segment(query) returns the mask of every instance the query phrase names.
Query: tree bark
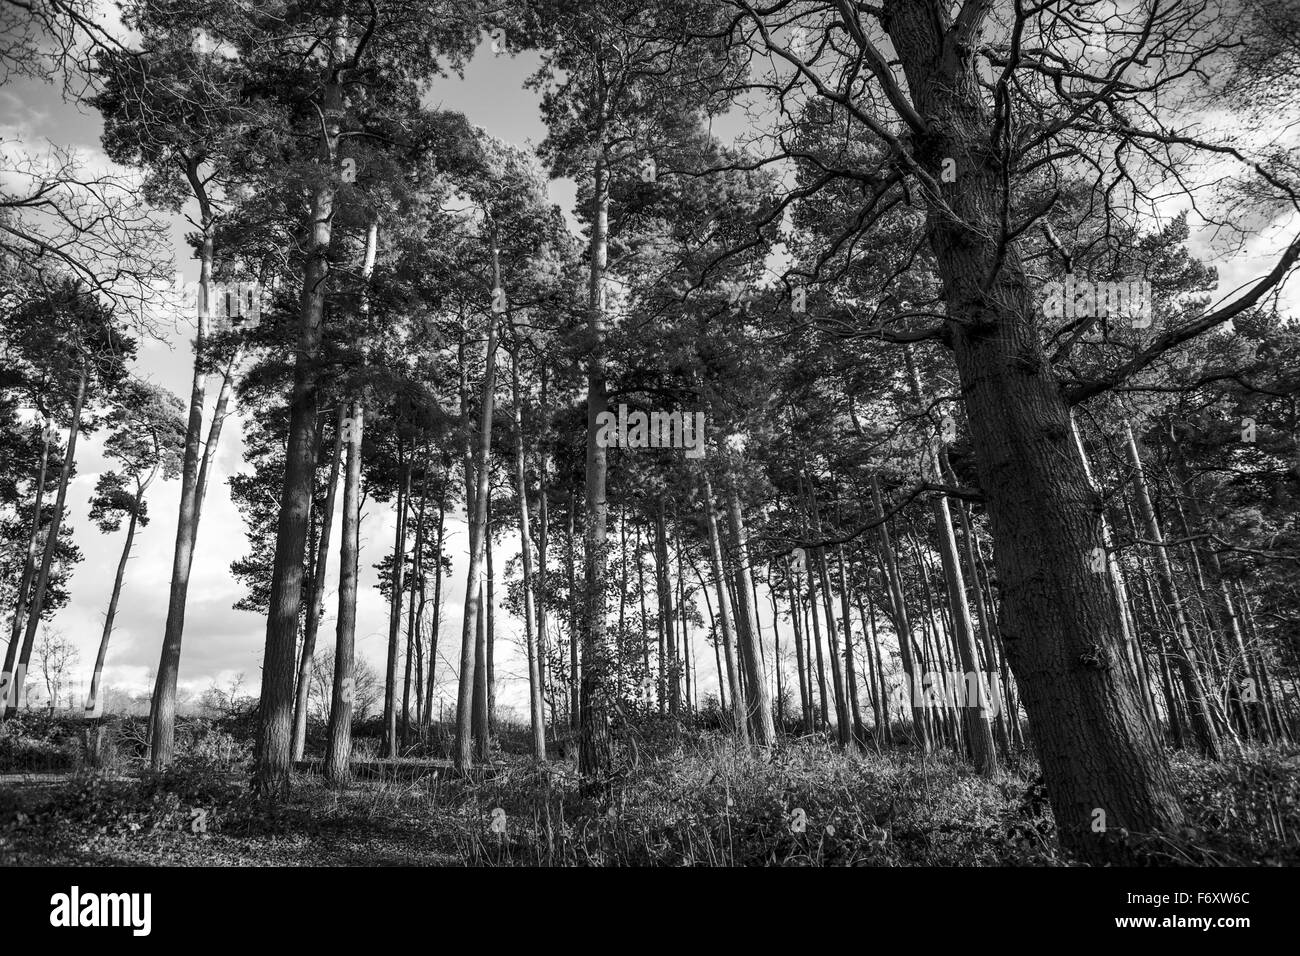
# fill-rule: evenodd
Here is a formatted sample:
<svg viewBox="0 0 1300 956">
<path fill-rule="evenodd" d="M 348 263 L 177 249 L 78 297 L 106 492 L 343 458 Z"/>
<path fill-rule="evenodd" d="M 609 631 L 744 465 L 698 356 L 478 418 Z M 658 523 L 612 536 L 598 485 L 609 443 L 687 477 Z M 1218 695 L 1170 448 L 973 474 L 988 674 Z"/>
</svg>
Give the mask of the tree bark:
<svg viewBox="0 0 1300 956">
<path fill-rule="evenodd" d="M 0 721 L 6 716 L 11 695 L 16 701 L 22 682 L 14 672 L 17 655 L 21 642 L 19 638 L 23 632 L 28 606 L 27 602 L 36 568 L 36 555 L 40 532 L 52 429 L 52 423 L 47 423 L 44 433 L 38 476 L 34 491 L 33 515 L 11 628 L 11 635 L 6 651 L 0 683 L 4 689 L 0 697 Z"/>
<path fill-rule="evenodd" d="M 125 574 L 138 524 L 138 519 L 146 488 L 152 479 L 152 475 L 148 481 L 138 484 L 122 550 L 117 567 L 92 675 L 91 684 L 85 708 L 88 713 L 99 709 L 99 693 L 102 673 L 117 611 Z M 97 745 L 94 751 L 97 757 L 98 751 Z"/>
<path fill-rule="evenodd" d="M 512 397 L 515 437 L 515 472 L 523 581 L 523 613 L 529 681 L 529 703 L 532 751 L 537 762 L 546 760 L 545 721 L 540 670 L 540 656 L 534 630 L 534 580 L 527 494 L 521 391 L 519 371 L 519 350 L 517 345 L 511 352 Z"/>
<path fill-rule="evenodd" d="M 354 702 L 354 656 L 359 554 L 361 460 L 364 406 L 355 399 L 350 402 L 347 416 L 346 455 L 340 549 L 339 609 L 336 630 L 335 661 L 325 767 L 326 780 L 333 786 L 345 786 L 350 780 L 351 725 Z"/>
<path fill-rule="evenodd" d="M 472 765 L 473 693 L 476 676 L 476 650 L 481 598 L 481 582 L 487 532 L 487 501 L 489 493 L 491 438 L 494 405 L 497 338 L 497 319 L 495 314 L 489 314 L 485 370 L 481 393 L 478 439 L 473 461 L 475 482 L 470 521 L 470 552 L 464 603 L 457 711 L 457 727 L 453 759 L 457 772 L 465 772 Z M 499 259 L 495 236 L 492 238 L 494 288 L 500 288 Z"/>
<path fill-rule="evenodd" d="M 390 578 L 389 628 L 385 674 L 385 688 L 381 756 L 395 758 L 398 754 L 397 721 L 397 686 L 398 652 L 401 630 L 401 614 L 404 604 L 403 573 L 412 466 L 409 457 L 403 458 L 403 446 L 399 437 L 398 445 L 399 473 L 396 506 L 396 520 Z"/>
<path fill-rule="evenodd" d="M 1153 556 L 1164 603 L 1174 622 L 1173 636 L 1176 648 L 1175 665 L 1179 672 L 1190 711 L 1193 732 L 1199 749 L 1208 757 L 1219 759 L 1222 755 L 1218 730 L 1215 726 L 1209 698 L 1196 667 L 1190 629 L 1181 598 L 1177 591 L 1167 551 L 1163 544 L 1164 539 L 1150 497 L 1139 452 L 1131 428 L 1125 423 L 1126 448 L 1133 475 L 1134 492 L 1147 537 L 1153 543 Z"/>
<path fill-rule="evenodd" d="M 211 276 L 214 258 L 214 218 L 206 190 L 199 175 L 197 162 L 191 161 L 184 171 L 199 205 L 202 240 L 199 247 L 200 271 L 192 386 L 182 467 L 180 500 L 167 614 L 159 663 L 151 704 L 149 728 L 151 767 L 159 771 L 171 763 L 174 747 L 175 699 L 188 590 L 199 512 L 198 486 L 203 409 L 206 396 L 205 348 L 208 321 L 211 314 Z"/>
<path fill-rule="evenodd" d="M 915 700 L 912 691 L 922 669 L 913 642 L 912 623 L 908 613 L 896 554 L 887 522 L 883 520 L 878 527 L 880 554 L 893 612 L 893 616 L 904 673 L 904 695 L 911 709 L 913 728 L 923 752 L 928 752 L 931 746 L 930 716 L 928 710 Z M 877 475 L 872 474 L 871 481 L 873 505 L 877 516 L 883 517 L 884 511 Z"/>
<path fill-rule="evenodd" d="M 85 402 L 89 375 L 84 356 L 72 407 L 68 438 L 49 528 L 46 534 L 42 557 L 33 587 L 33 594 L 18 662 L 21 673 L 25 674 L 29 666 L 36 634 L 44 608 L 44 602 L 62 524 L 71 472 L 75 464 L 76 447 L 81 428 L 80 416 Z M 7 712 L 16 710 L 16 706 Z"/>
<path fill-rule="evenodd" d="M 746 668 L 747 684 L 746 700 L 754 744 L 760 749 L 769 749 L 776 739 L 766 679 L 757 634 L 757 612 L 754 603 L 748 547 L 742 510 L 734 476 L 729 474 L 726 489 L 730 537 L 734 548 L 737 575 L 739 579 L 736 597 L 739 614 L 738 638 L 742 649 L 742 659 Z"/>
<path fill-rule="evenodd" d="M 313 657 L 323 606 L 327 561 L 330 544 L 334 505 L 338 482 L 343 443 L 341 426 L 345 411 L 341 404 L 338 412 L 327 493 L 322 513 L 320 534 L 311 589 L 311 595 L 304 626 L 303 644 L 300 655 L 294 713 L 293 761 L 300 761 L 304 757 L 308 705 Z"/>
<path fill-rule="evenodd" d="M 322 145 L 328 175 L 322 175 L 312 198 L 310 236 L 298 313 L 298 331 L 284 477 L 271 582 L 256 743 L 254 785 L 261 794 L 288 793 L 292 761 L 292 730 L 297 634 L 302 598 L 303 564 L 315 467 L 313 434 L 324 307 L 330 270 L 329 255 L 333 229 L 335 193 L 334 179 L 343 104 L 342 65 L 346 43 L 344 30 L 336 23 L 324 86 Z"/>
<path fill-rule="evenodd" d="M 731 621 L 726 579 L 722 559 L 722 551 L 712 496 L 712 490 L 707 474 L 701 472 L 701 482 L 709 540 L 709 553 L 718 596 L 718 619 L 721 626 L 721 638 L 732 704 L 731 711 L 732 721 L 740 746 L 746 750 L 750 746 L 747 716 L 749 711 L 744 692 L 741 687 L 735 653 L 735 639 Z"/>
</svg>

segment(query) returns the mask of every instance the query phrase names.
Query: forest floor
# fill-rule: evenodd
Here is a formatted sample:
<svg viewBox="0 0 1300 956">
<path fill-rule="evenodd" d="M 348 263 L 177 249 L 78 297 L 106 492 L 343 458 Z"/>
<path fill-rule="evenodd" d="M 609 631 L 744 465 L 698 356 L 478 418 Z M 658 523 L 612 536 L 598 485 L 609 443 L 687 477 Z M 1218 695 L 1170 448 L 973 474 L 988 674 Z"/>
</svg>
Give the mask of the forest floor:
<svg viewBox="0 0 1300 956">
<path fill-rule="evenodd" d="M 330 789 L 309 769 L 295 774 L 290 797 L 269 804 L 250 793 L 245 754 L 213 754 L 212 735 L 195 737 L 174 767 L 159 775 L 132 758 L 119 758 L 105 769 L 32 770 L 0 776 L 0 865 L 880 865 L 1070 865 L 1057 847 L 1047 796 L 1031 759 L 1011 759 L 996 779 L 981 779 L 950 752 L 923 757 L 914 751 L 843 753 L 819 736 L 786 740 L 767 761 L 738 754 L 724 735 L 649 722 L 619 750 L 624 763 L 601 799 L 581 797 L 574 765 L 560 758 L 541 769 L 520 753 L 497 753 L 493 764 L 464 779 L 453 778 L 442 759 L 357 760 L 355 784 L 343 792 Z M 1173 765 L 1192 825 L 1177 845 L 1130 834 L 1148 863 L 1180 865 L 1300 865 L 1300 752 L 1249 748 L 1243 754 L 1219 765 L 1174 752 Z"/>
</svg>

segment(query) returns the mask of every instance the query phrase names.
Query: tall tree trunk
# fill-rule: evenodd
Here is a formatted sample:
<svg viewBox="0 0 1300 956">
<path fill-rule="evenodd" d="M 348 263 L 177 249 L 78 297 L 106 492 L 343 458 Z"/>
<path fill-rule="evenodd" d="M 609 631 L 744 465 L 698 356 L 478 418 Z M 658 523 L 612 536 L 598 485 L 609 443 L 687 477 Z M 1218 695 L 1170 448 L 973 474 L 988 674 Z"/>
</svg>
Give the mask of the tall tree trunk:
<svg viewBox="0 0 1300 956">
<path fill-rule="evenodd" d="M 741 747 L 747 749 L 749 745 L 749 739 L 747 715 L 749 710 L 741 687 L 735 653 L 735 638 L 731 621 L 726 577 L 723 568 L 722 551 L 712 496 L 712 490 L 707 474 L 701 471 L 702 490 L 708 531 L 710 559 L 719 602 L 718 617 L 721 628 L 721 638 L 732 705 L 731 710 L 732 723 Z"/>
<path fill-rule="evenodd" d="M 1006 174 L 1000 152 L 987 144 L 1000 133 L 974 53 L 922 0 L 904 0 L 892 6 L 886 28 L 907 82 L 916 116 L 927 118 L 924 139 L 916 148 L 916 163 L 943 196 L 926 194 L 926 235 L 941 283 L 946 325 L 970 425 L 974 456 L 991 523 L 1008 654 L 1029 715 L 1062 845 L 1091 861 L 1127 856 L 1128 850 L 1095 827 L 1102 809 L 1108 830 L 1175 832 L 1185 819 L 1166 760 L 1125 669 L 1111 665 L 1123 650 L 1118 607 L 1108 581 L 1090 570 L 1089 559 L 1099 540 L 1100 502 L 1090 490 L 1070 434 L 1066 396 L 1043 349 L 1041 330 L 1019 246 L 1004 229 Z M 939 185 L 946 161 L 961 171 L 960 182 Z M 964 19 L 961 34 L 977 26 L 987 6 Z"/>
<path fill-rule="evenodd" d="M 904 672 L 904 696 L 910 703 L 914 732 L 918 738 L 923 752 L 928 752 L 931 746 L 930 712 L 914 699 L 913 689 L 923 669 L 915 651 L 911 620 L 907 610 L 900 572 L 888 522 L 882 520 L 878 528 L 880 555 L 887 584 Z M 878 517 L 882 518 L 885 514 L 877 476 L 872 473 L 871 482 L 873 505 Z"/>
<path fill-rule="evenodd" d="M 540 667 L 540 656 L 534 630 L 534 578 L 527 492 L 521 389 L 519 371 L 519 347 L 516 343 L 511 353 L 512 398 L 515 438 L 515 473 L 523 580 L 523 613 L 529 682 L 529 703 L 532 749 L 534 758 L 539 761 L 546 760 L 545 725 Z"/>
<path fill-rule="evenodd" d="M 361 402 L 355 399 L 350 402 L 341 430 L 346 450 L 346 465 L 343 495 L 343 511 L 341 520 L 339 596 L 333 681 L 325 765 L 326 780 L 333 786 L 345 786 L 350 779 L 351 727 L 354 699 L 354 661 L 359 552 L 361 468 L 364 407 Z"/>
<path fill-rule="evenodd" d="M 1134 677 L 1151 720 L 1157 722 L 1149 691 L 1143 680 L 1140 664 L 1141 650 L 1135 638 L 1127 590 L 1118 556 L 1112 550 L 1113 539 L 1104 510 L 1100 516 L 1100 532 L 1107 574 L 1110 578 L 1121 613 L 1119 622 L 1126 652 L 1126 661 L 1132 668 Z M 1091 464 L 1074 413 L 1071 409 L 1070 422 L 1076 445 L 1086 477 L 1095 493 L 1101 495 L 1101 488 L 1094 477 Z"/>
<path fill-rule="evenodd" d="M 815 657 L 821 727 L 829 728 L 829 697 L 822 646 L 822 639 L 817 597 L 816 570 L 816 557 L 814 551 L 809 551 L 808 584 L 807 600 L 809 617 L 811 621 L 811 631 L 809 635 Z"/>
<path fill-rule="evenodd" d="M 398 757 L 397 718 L 397 688 L 398 654 L 401 629 L 401 614 L 404 604 L 403 574 L 404 570 L 407 516 L 409 509 L 412 464 L 409 457 L 403 456 L 403 445 L 399 437 L 398 446 L 398 485 L 396 505 L 396 519 L 390 578 L 389 628 L 385 674 L 385 686 L 381 756 Z"/>
<path fill-rule="evenodd" d="M 409 740 L 410 722 L 410 698 L 414 672 L 417 698 L 417 723 L 419 716 L 418 711 L 420 703 L 423 668 L 421 644 L 418 631 L 420 618 L 417 612 L 417 596 L 420 610 L 423 606 L 422 594 L 416 595 L 423 590 L 422 565 L 425 537 L 425 515 L 429 492 L 430 455 L 426 447 L 426 453 L 422 463 L 423 481 L 416 521 L 416 530 L 413 547 L 413 564 L 412 575 L 408 583 L 409 596 L 407 603 L 406 660 L 404 671 L 401 737 L 402 746 L 407 747 Z M 416 665 L 413 672 L 413 656 L 417 656 Z"/>
<path fill-rule="evenodd" d="M 641 527 L 638 523 L 636 530 L 635 552 L 637 564 L 642 660 L 644 669 L 643 686 L 645 694 L 645 714 L 650 714 L 657 700 L 662 714 L 663 703 L 662 680 L 658 686 L 658 692 L 653 699 L 650 691 L 651 681 L 650 645 L 648 629 L 648 617 L 646 605 L 646 593 L 641 544 Z"/>
<path fill-rule="evenodd" d="M 482 571 L 487 533 L 487 501 L 489 493 L 491 438 L 494 405 L 497 338 L 497 316 L 491 313 L 488 322 L 485 369 L 481 392 L 479 429 L 474 463 L 475 484 L 470 519 L 470 552 L 464 603 L 457 710 L 457 727 L 454 751 L 454 766 L 459 773 L 467 770 L 472 763 L 473 695 L 476 673 L 476 648 L 480 611 Z M 495 234 L 492 238 L 492 258 L 494 289 L 500 289 L 499 256 Z"/>
<path fill-rule="evenodd" d="M 603 122 L 596 138 L 597 148 L 593 179 L 593 212 L 590 243 L 590 267 L 587 316 L 591 347 L 587 368 L 586 503 L 587 523 L 585 531 L 586 610 L 583 635 L 580 716 L 579 771 L 587 788 L 604 787 L 612 758 L 608 721 L 608 648 L 606 624 L 607 451 L 597 440 L 600 418 L 607 408 L 604 352 L 605 278 L 607 255 L 610 173 L 606 161 Z"/>
<path fill-rule="evenodd" d="M 434 578 L 433 617 L 430 627 L 429 662 L 423 722 L 427 725 L 432 722 L 432 711 L 436 685 L 435 681 L 438 645 L 440 636 L 443 568 L 443 550 L 445 527 L 445 507 L 443 496 L 438 497 L 438 519 L 435 552 Z M 444 470 L 444 494 L 447 487 L 447 476 Z"/>
<path fill-rule="evenodd" d="M 667 650 L 667 665 L 660 670 L 665 676 L 667 684 L 668 710 L 673 717 L 679 716 L 681 703 L 680 668 L 674 623 L 672 590 L 670 578 L 664 505 L 661 500 L 655 516 L 656 540 L 656 580 L 659 608 L 660 629 L 666 640 L 660 645 Z"/>
<path fill-rule="evenodd" d="M 492 516 L 492 502 L 490 492 L 487 503 L 488 515 L 487 533 L 484 541 L 485 555 L 485 627 L 484 631 L 485 647 L 485 662 L 484 701 L 486 716 L 485 725 L 490 733 L 495 730 L 496 712 L 495 645 L 495 579 L 493 553 Z"/>
<path fill-rule="evenodd" d="M 575 530 L 576 499 L 572 490 L 569 497 L 567 519 L 567 575 L 570 628 L 569 650 L 570 654 L 569 721 L 571 730 L 577 730 L 579 725 L 580 695 L 580 670 L 581 620 L 578 611 L 576 581 Z"/>
<path fill-rule="evenodd" d="M 312 198 L 310 236 L 298 313 L 298 333 L 284 474 L 269 595 L 269 607 L 258 718 L 254 784 L 261 793 L 288 792 L 292 761 L 292 730 L 297 634 L 302 599 L 303 567 L 315 467 L 313 434 L 325 298 L 327 293 L 335 195 L 334 180 L 343 104 L 343 70 L 346 41 L 342 23 L 336 23 L 324 86 L 322 150 L 329 175 L 321 175 Z"/>
<path fill-rule="evenodd" d="M 294 717 L 293 760 L 300 761 L 304 757 L 308 705 L 314 652 L 323 606 L 327 563 L 343 445 L 341 424 L 346 412 L 341 403 L 338 412 L 328 485 L 321 520 L 321 527 L 310 597 L 304 628 L 303 644 L 299 662 Z"/>
<path fill-rule="evenodd" d="M 844 662 L 854 741 L 860 744 L 865 740 L 861 718 L 858 696 L 858 688 L 852 641 L 850 608 L 850 598 L 845 557 L 842 544 L 837 550 L 837 559 L 840 581 L 841 615 L 844 626 Z"/>
<path fill-rule="evenodd" d="M 729 474 L 726 486 L 729 532 L 734 547 L 738 584 L 736 597 L 739 614 L 738 636 L 747 678 L 747 701 L 754 744 L 760 748 L 771 748 L 776 739 L 766 679 L 758 643 L 757 622 L 757 610 L 754 603 L 749 554 L 743 515 L 734 475 Z"/>
<path fill-rule="evenodd" d="M 992 777 L 998 773 L 997 752 L 990 723 L 991 711 L 987 717 L 984 700 L 982 668 L 974 640 L 970 611 L 947 496 L 933 497 L 931 504 L 936 526 L 937 545 L 941 560 L 951 620 L 952 636 L 956 645 L 960 663 L 967 680 L 974 679 L 977 691 L 977 704 L 973 707 L 967 699 L 961 708 L 976 770 L 983 776 Z M 912 397 L 919 411 L 923 413 L 926 405 L 918 371 L 909 348 L 905 348 L 904 355 Z M 930 452 L 931 477 L 938 482 L 943 482 L 946 455 L 937 442 Z"/>
<path fill-rule="evenodd" d="M 471 719 L 474 748 L 474 759 L 480 763 L 487 763 L 490 758 L 490 739 L 491 735 L 489 710 L 487 644 L 487 614 L 481 612 L 478 617 L 475 645 L 475 676 L 471 709 L 472 715 Z M 480 606 L 486 604 L 486 580 L 480 583 Z M 491 553 L 485 542 L 485 555 Z"/>
<path fill-rule="evenodd" d="M 36 557 L 42 522 L 44 495 L 53 427 L 52 423 L 47 423 L 43 431 L 42 451 L 34 493 L 33 514 L 11 627 L 11 634 L 4 659 L 3 670 L 0 674 L 0 721 L 6 716 L 10 696 L 16 701 L 26 675 L 20 677 L 14 670 L 28 609 L 28 599 L 36 569 Z"/>
<path fill-rule="evenodd" d="M 152 474 L 149 480 L 138 484 L 132 507 L 122 551 L 119 559 L 92 675 L 91 684 L 85 708 L 89 713 L 100 709 L 99 693 L 102 673 L 115 619 L 127 564 L 129 560 L 138 524 L 139 513 L 143 502 L 144 492 L 152 479 Z M 93 751 L 98 756 L 98 744 Z"/>
<path fill-rule="evenodd" d="M 83 357 L 77 388 L 71 410 L 70 425 L 63 466 L 59 478 L 50 526 L 46 534 L 42 557 L 33 587 L 33 594 L 18 662 L 19 674 L 25 675 L 28 669 L 36 635 L 44 608 L 45 598 L 62 524 L 71 472 L 74 466 L 76 447 L 81 428 L 80 416 L 85 402 L 88 383 L 88 368 Z"/>
<path fill-rule="evenodd" d="M 548 682 L 547 590 L 549 529 L 548 484 L 549 455 L 543 450 L 540 456 L 538 479 L 538 507 L 536 587 L 536 626 L 538 661 L 539 692 L 545 702 Z M 538 412 L 539 421 L 545 422 L 548 413 L 546 372 L 544 367 L 541 372 L 541 393 Z M 553 709 L 551 715 L 553 730 L 557 723 Z M 539 443 L 544 443 L 544 435 L 538 434 Z"/>
<path fill-rule="evenodd" d="M 814 729 L 814 720 L 811 696 L 811 684 L 805 663 L 803 630 L 801 626 L 801 616 L 799 604 L 799 594 L 800 588 L 795 582 L 795 573 L 792 567 L 792 561 L 787 557 L 786 566 L 786 580 L 787 594 L 790 605 L 790 614 L 795 635 L 794 639 L 799 686 L 803 732 L 808 733 Z"/>
<path fill-rule="evenodd" d="M 1175 663 L 1180 675 L 1190 710 L 1193 730 L 1199 749 L 1207 756 L 1217 759 L 1222 756 L 1219 735 L 1214 723 L 1210 700 L 1196 667 L 1190 629 L 1181 598 L 1177 591 L 1164 539 L 1150 498 L 1140 455 L 1131 428 L 1125 424 L 1127 454 L 1133 473 L 1134 493 L 1147 535 L 1152 544 L 1153 557 L 1164 602 L 1174 621 L 1173 635 L 1177 651 Z"/>
<path fill-rule="evenodd" d="M 211 314 L 211 277 L 214 258 L 214 216 L 196 161 L 191 161 L 184 172 L 199 205 L 201 238 L 199 248 L 200 271 L 192 385 L 181 476 L 180 500 L 167 614 L 158 669 L 151 701 L 149 724 L 151 767 L 159 771 L 171 763 L 174 747 L 175 699 L 190 573 L 196 540 L 199 508 L 198 489 L 202 435 L 202 421 L 207 382 L 205 350 L 208 320 Z"/>
<path fill-rule="evenodd" d="M 786 718 L 785 697 L 779 628 L 779 612 L 774 577 L 774 566 L 769 562 L 767 582 L 773 622 L 774 652 L 774 662 L 776 673 L 776 707 L 775 720 L 778 735 L 784 731 Z"/>
</svg>

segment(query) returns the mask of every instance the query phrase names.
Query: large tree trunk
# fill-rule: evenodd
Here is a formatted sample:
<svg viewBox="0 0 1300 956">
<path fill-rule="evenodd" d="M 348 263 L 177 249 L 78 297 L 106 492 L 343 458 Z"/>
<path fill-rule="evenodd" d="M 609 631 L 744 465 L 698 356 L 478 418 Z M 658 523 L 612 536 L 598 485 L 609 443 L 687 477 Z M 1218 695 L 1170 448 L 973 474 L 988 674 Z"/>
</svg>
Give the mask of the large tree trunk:
<svg viewBox="0 0 1300 956">
<path fill-rule="evenodd" d="M 916 156 L 932 183 L 939 183 L 945 158 L 954 161 L 960 181 L 942 187 L 944 207 L 928 196 L 927 236 L 942 284 L 947 324 L 970 426 L 975 459 L 990 518 L 1005 619 L 1003 634 L 1010 662 L 1023 692 L 1062 844 L 1091 861 L 1126 855 L 1120 843 L 1104 838 L 1105 828 L 1142 832 L 1175 832 L 1185 820 L 1168 766 L 1126 668 L 1114 666 L 1124 651 L 1119 608 L 1108 580 L 1090 570 L 1090 555 L 1100 543 L 1101 502 L 1090 488 L 1071 435 L 1066 400 L 1044 354 L 1030 287 L 1015 241 L 1001 241 L 1003 171 L 999 155 L 987 148 L 994 123 L 972 53 L 955 49 L 928 2 L 900 0 L 892 5 L 887 30 L 902 64 L 918 115 L 930 125 Z"/>
<path fill-rule="evenodd" d="M 345 408 L 339 404 L 328 486 L 321 519 L 321 527 L 310 597 L 304 628 L 303 644 L 300 655 L 295 700 L 293 750 L 293 761 L 300 761 L 304 756 L 308 706 L 314 653 L 323 605 L 327 564 L 342 451 L 342 421 L 345 416 Z"/>
<path fill-rule="evenodd" d="M 292 765 L 292 730 L 297 633 L 301 608 L 304 572 L 304 560 L 315 467 L 313 437 L 320 349 L 334 215 L 334 164 L 338 151 L 343 94 L 340 70 L 333 68 L 344 62 L 345 44 L 344 30 L 335 25 L 331 65 L 326 74 L 321 147 L 330 167 L 322 172 L 311 203 L 310 236 L 298 313 L 298 332 L 284 473 L 271 582 L 256 743 L 254 785 L 261 794 L 287 793 Z"/>
<path fill-rule="evenodd" d="M 612 759 L 612 749 L 609 737 L 608 666 L 609 649 L 606 632 L 607 506 L 606 493 L 607 451 L 597 440 L 601 415 L 607 410 L 604 358 L 604 326 L 610 173 L 606 164 L 602 131 L 598 141 L 593 180 L 593 211 L 590 246 L 590 269 L 587 311 L 591 350 L 588 360 L 587 431 L 586 440 L 586 507 L 587 519 L 585 543 L 586 601 L 581 667 L 579 771 L 588 789 L 604 787 Z"/>
<path fill-rule="evenodd" d="M 359 401 L 352 400 L 341 429 L 346 447 L 346 471 L 344 481 L 340 552 L 339 605 L 336 633 L 335 662 L 324 776 L 331 785 L 342 786 L 350 780 L 351 726 L 353 708 L 355 635 L 359 550 L 361 461 L 364 408 Z"/>
</svg>

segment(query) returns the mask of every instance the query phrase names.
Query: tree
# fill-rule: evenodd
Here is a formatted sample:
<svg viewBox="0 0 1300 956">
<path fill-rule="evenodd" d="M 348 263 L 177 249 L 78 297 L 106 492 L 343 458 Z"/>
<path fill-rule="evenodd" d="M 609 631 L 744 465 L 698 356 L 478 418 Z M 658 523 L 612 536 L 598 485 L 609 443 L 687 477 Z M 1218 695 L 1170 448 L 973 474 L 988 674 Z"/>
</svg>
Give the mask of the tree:
<svg viewBox="0 0 1300 956">
<path fill-rule="evenodd" d="M 67 675 L 76 664 L 79 654 L 76 647 L 61 630 L 44 627 L 36 646 L 37 663 L 46 689 L 48 705 L 52 713 L 57 708 Z"/>
<path fill-rule="evenodd" d="M 960 380 L 979 479 L 991 520 L 1009 660 L 1022 689 L 1063 843 L 1092 860 L 1129 851 L 1094 825 L 1101 809 L 1111 830 L 1176 832 L 1184 819 L 1164 757 L 1140 709 L 1137 691 L 1124 669 L 1110 665 L 1121 652 L 1120 610 L 1107 578 L 1090 572 L 1088 558 L 1099 543 L 1098 504 L 1072 442 L 1068 409 L 1124 382 L 1168 351 L 1258 303 L 1300 257 L 1300 239 L 1288 247 L 1265 277 L 1229 304 L 1153 334 L 1116 363 L 1084 378 L 1063 361 L 1069 347 L 1047 354 L 1029 259 L 1043 248 L 1065 188 L 1067 161 L 1106 154 L 1114 163 L 1080 163 L 1107 215 L 1120 218 L 1147 196 L 1125 161 L 1150 162 L 1158 177 L 1173 148 L 1204 149 L 1241 160 L 1275 201 L 1295 207 L 1283 180 L 1231 148 L 1175 133 L 1161 108 L 1145 111 L 1140 122 L 1124 103 L 1145 103 L 1182 82 L 1181 59 L 1141 73 L 1145 52 L 1177 39 L 1189 60 L 1223 51 L 1224 28 L 1204 18 L 1202 9 L 1141 4 L 1124 14 L 1113 53 L 1082 46 L 1104 28 L 1090 8 L 1051 2 L 999 23 L 987 3 L 967 2 L 955 13 L 925 0 L 902 0 L 879 7 L 782 2 L 762 11 L 734 2 L 752 47 L 774 56 L 785 74 L 778 95 L 822 101 L 871 142 L 873 154 L 866 164 L 824 169 L 824 184 L 848 178 L 865 186 L 856 221 L 873 224 L 895 206 L 915 207 L 925 222 L 914 252 L 932 261 L 938 288 L 914 297 L 901 287 L 889 288 L 878 320 L 864 321 L 845 308 L 832 316 L 884 341 L 938 342 L 950 350 Z M 919 297 L 925 318 L 937 313 L 939 323 L 918 322 L 910 302 Z M 778 36 L 792 22 L 804 33 Z M 887 40 L 897 60 L 880 53 Z M 801 197 L 792 193 L 777 214 Z M 1089 326 L 1075 327 L 1073 343 Z"/>
<path fill-rule="evenodd" d="M 149 520 L 144 495 L 160 472 L 165 480 L 175 478 L 179 472 L 184 444 L 183 407 L 179 399 L 159 387 L 128 380 L 118 396 L 118 405 L 108 415 L 107 423 L 113 430 L 104 444 L 104 454 L 120 464 L 122 471 L 109 470 L 101 473 L 91 503 L 90 517 L 103 533 L 118 532 L 123 517 L 127 517 L 127 528 L 106 612 L 86 707 L 89 712 L 96 707 L 102 674 L 126 571 L 138 527 L 145 527 Z"/>
</svg>

